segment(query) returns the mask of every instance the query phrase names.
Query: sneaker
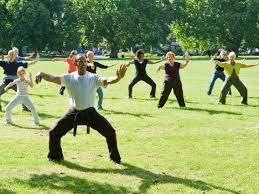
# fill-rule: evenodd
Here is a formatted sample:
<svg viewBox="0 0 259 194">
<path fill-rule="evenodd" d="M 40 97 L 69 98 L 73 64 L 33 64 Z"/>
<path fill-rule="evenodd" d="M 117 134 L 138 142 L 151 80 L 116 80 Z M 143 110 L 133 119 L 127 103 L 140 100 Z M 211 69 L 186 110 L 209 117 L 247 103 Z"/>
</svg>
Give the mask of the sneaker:
<svg viewBox="0 0 259 194">
<path fill-rule="evenodd" d="M 248 104 L 247 102 L 241 102 L 241 104 L 245 105 L 249 105 Z"/>
<path fill-rule="evenodd" d="M 226 104 L 222 102 L 218 102 L 219 105 L 224 105 Z"/>
<path fill-rule="evenodd" d="M 97 109 L 100 110 L 104 110 L 102 106 L 98 106 Z"/>
<path fill-rule="evenodd" d="M 121 159 L 116 159 L 118 160 L 112 159 L 111 160 L 111 161 L 117 164 L 121 164 Z"/>
<path fill-rule="evenodd" d="M 150 95 L 150 98 L 155 98 L 155 95 Z"/>
</svg>

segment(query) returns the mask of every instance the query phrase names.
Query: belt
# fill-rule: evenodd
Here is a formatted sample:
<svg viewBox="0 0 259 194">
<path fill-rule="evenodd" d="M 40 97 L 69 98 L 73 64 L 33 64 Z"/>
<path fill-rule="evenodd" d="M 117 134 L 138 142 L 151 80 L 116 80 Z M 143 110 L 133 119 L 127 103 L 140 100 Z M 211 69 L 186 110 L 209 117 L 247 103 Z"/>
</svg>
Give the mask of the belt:
<svg viewBox="0 0 259 194">
<path fill-rule="evenodd" d="M 74 110 L 76 111 L 73 124 L 73 136 L 76 136 L 77 132 L 77 125 L 78 127 L 77 122 L 78 115 L 82 112 L 86 111 L 90 109 L 92 109 L 92 107 L 91 107 L 84 110 L 80 110 L 82 111 Z M 87 134 L 90 134 L 90 126 L 86 125 L 87 127 Z"/>
</svg>

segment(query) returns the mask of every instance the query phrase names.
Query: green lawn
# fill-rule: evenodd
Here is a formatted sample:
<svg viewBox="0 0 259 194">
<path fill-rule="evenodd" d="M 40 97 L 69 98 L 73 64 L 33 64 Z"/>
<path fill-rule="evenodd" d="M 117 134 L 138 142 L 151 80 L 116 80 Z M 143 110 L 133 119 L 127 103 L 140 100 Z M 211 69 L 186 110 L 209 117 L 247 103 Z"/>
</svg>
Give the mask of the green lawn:
<svg viewBox="0 0 259 194">
<path fill-rule="evenodd" d="M 134 66 L 130 67 L 124 79 L 119 84 L 111 86 L 104 90 L 105 94 L 104 105 L 105 110 L 101 112 L 112 124 L 117 129 L 118 145 L 123 161 L 123 165 L 116 165 L 109 161 L 105 139 L 92 129 L 90 135 L 86 134 L 86 126 L 79 127 L 77 137 L 73 137 L 71 131 L 62 140 L 65 161 L 60 164 L 49 162 L 46 157 L 48 150 L 48 130 L 67 109 L 67 97 L 58 95 L 59 86 L 45 82 L 30 90 L 31 98 L 34 102 L 42 120 L 43 127 L 34 127 L 31 115 L 22 111 L 19 105 L 13 112 L 13 119 L 17 126 L 4 125 L 3 119 L 0 120 L 1 131 L 0 140 L 0 193 L 113 193 L 250 193 L 258 193 L 258 168 L 259 94 L 258 83 L 259 67 L 241 70 L 241 77 L 249 91 L 249 106 L 241 106 L 238 92 L 233 88 L 233 97 L 227 97 L 227 105 L 223 106 L 217 104 L 220 88 L 223 82 L 217 81 L 212 96 L 207 96 L 206 92 L 213 68 L 209 61 L 201 60 L 191 62 L 187 68 L 181 71 L 181 76 L 184 87 L 184 93 L 188 108 L 180 110 L 173 94 L 163 109 L 156 109 L 158 99 L 149 99 L 150 87 L 141 81 L 133 90 L 133 99 L 127 99 L 127 87 L 134 75 Z M 66 63 L 56 63 L 44 61 L 30 68 L 34 74 L 38 71 L 60 74 L 65 72 Z M 157 82 L 157 97 L 159 97 L 163 81 L 163 73 L 155 74 L 156 65 L 149 65 L 148 70 L 149 75 Z M 115 67 L 108 70 L 99 70 L 99 74 L 105 76 L 114 75 Z M 2 96 L 4 106 L 14 95 L 12 91 Z M 108 60 L 102 63 L 112 64 L 117 62 Z M 247 60 L 250 65 L 256 61 Z M 117 63 L 123 63 L 122 59 Z M 2 118 L 4 113 L 0 112 Z"/>
</svg>

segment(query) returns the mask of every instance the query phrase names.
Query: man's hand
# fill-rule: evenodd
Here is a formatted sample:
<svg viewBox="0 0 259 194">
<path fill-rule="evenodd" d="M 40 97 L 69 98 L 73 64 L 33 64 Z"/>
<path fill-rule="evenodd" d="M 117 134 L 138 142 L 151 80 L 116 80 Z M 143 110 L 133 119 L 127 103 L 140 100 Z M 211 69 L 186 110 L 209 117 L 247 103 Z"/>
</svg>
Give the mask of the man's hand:
<svg viewBox="0 0 259 194">
<path fill-rule="evenodd" d="M 4 90 L 6 92 L 10 89 L 7 87 L 5 87 Z"/>
<path fill-rule="evenodd" d="M 38 72 L 40 73 L 37 73 L 35 77 L 36 77 L 35 80 L 36 84 L 39 84 L 42 80 L 43 77 L 42 72 Z"/>
<path fill-rule="evenodd" d="M 124 65 L 121 65 L 119 69 L 118 68 L 116 74 L 117 76 L 117 77 L 119 80 L 123 78 L 124 77 L 127 70 L 127 65 L 123 64 Z"/>
</svg>

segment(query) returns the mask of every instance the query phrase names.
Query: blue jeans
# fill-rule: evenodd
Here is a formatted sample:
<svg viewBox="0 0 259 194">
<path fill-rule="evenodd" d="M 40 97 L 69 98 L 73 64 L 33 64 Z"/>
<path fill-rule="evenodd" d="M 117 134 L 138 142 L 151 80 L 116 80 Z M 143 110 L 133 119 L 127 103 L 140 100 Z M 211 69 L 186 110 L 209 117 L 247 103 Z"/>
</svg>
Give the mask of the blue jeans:
<svg viewBox="0 0 259 194">
<path fill-rule="evenodd" d="M 100 88 L 97 88 L 98 100 L 98 108 L 102 108 L 103 96 L 103 92 L 102 87 L 98 87 Z"/>
<path fill-rule="evenodd" d="M 39 117 L 34 106 L 32 102 L 29 98 L 28 96 L 17 96 L 16 94 L 15 98 L 12 99 L 9 103 L 6 108 L 6 115 L 5 113 L 6 121 L 8 122 L 12 122 L 11 116 L 11 112 L 14 107 L 21 103 L 22 103 L 30 110 L 32 114 L 34 119 L 34 123 L 37 124 L 39 124 L 40 120 L 39 122 Z"/>
<path fill-rule="evenodd" d="M 212 76 L 209 87 L 207 94 L 209 95 L 211 94 L 215 83 L 217 79 L 221 79 L 224 83 L 226 77 L 224 73 L 220 73 L 216 71 L 215 71 Z M 229 94 L 231 94 L 231 90 L 229 88 Z"/>
</svg>

